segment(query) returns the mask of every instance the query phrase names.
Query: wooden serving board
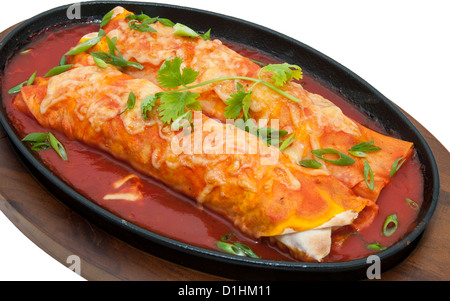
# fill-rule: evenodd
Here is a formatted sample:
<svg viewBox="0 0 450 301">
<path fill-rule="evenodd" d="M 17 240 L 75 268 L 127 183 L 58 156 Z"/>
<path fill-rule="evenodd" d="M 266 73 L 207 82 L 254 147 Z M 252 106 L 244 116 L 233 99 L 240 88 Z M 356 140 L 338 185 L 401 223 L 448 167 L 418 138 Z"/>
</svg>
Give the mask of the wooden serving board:
<svg viewBox="0 0 450 301">
<path fill-rule="evenodd" d="M 88 280 L 122 280 L 203 281 L 230 280 L 217 276 L 203 273 L 162 259 L 140 250 L 107 233 L 74 212 L 61 201 L 52 196 L 25 168 L 15 152 L 4 130 L 0 125 L 0 209 L 20 231 L 38 246 L 58 261 L 67 266 L 66 259 L 74 253 L 81 258 L 81 276 Z M 433 217 L 414 251 L 401 263 L 381 275 L 381 280 L 417 280 L 421 281 L 450 280 L 450 190 L 450 153 L 438 140 L 416 121 L 404 113 L 419 130 L 429 144 L 438 163 L 441 183 L 439 201 Z M 13 26 L 0 34 L 0 40 L 13 28 Z"/>
</svg>

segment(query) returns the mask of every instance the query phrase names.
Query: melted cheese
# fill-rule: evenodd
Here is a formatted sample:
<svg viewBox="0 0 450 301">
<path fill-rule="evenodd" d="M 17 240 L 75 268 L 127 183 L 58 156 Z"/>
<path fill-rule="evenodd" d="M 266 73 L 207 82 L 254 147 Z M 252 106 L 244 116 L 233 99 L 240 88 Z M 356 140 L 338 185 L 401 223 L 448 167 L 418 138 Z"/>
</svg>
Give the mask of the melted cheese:
<svg viewBox="0 0 450 301">
<path fill-rule="evenodd" d="M 106 194 L 103 198 L 105 200 L 121 200 L 134 202 L 140 200 L 144 197 L 138 187 L 141 186 L 140 179 L 137 175 L 131 174 L 127 176 L 112 183 L 113 188 L 117 190 L 119 189 L 128 182 L 133 181 L 132 185 L 126 189 L 124 189 L 119 192 Z"/>
<path fill-rule="evenodd" d="M 88 119 L 92 125 L 95 131 L 100 131 L 105 122 L 115 117 L 121 112 L 126 111 L 120 116 L 127 130 L 130 134 L 134 134 L 142 132 L 146 126 L 150 125 L 154 122 L 144 120 L 140 111 L 140 104 L 143 98 L 161 91 L 159 88 L 145 80 L 131 78 L 120 83 L 120 85 L 110 85 L 109 82 L 122 73 L 116 69 L 111 67 L 104 69 L 94 66 L 87 66 L 89 67 L 74 68 L 61 74 L 51 77 L 48 82 L 48 87 L 46 96 L 42 101 L 40 108 L 41 114 L 45 114 L 48 110 L 67 98 L 67 95 L 78 98 L 79 100 L 75 109 L 75 112 L 80 120 Z M 135 92 L 136 98 L 135 107 L 131 110 L 126 110 L 127 106 L 128 97 L 131 91 Z"/>
</svg>

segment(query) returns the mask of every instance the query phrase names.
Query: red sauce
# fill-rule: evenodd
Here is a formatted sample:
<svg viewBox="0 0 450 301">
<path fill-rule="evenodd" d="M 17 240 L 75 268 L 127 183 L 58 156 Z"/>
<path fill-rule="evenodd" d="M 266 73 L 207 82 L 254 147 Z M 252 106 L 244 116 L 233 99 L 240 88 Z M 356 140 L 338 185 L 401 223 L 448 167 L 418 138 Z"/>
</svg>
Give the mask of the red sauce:
<svg viewBox="0 0 450 301">
<path fill-rule="evenodd" d="M 137 172 L 126 164 L 115 159 L 109 155 L 78 142 L 67 139 L 63 134 L 53 132 L 66 148 L 69 158 L 68 162 L 62 161 L 54 151 L 42 151 L 37 153 L 46 165 L 75 189 L 94 202 L 127 221 L 167 237 L 190 244 L 210 249 L 217 250 L 216 241 L 224 234 L 235 233 L 235 239 L 248 245 L 262 258 L 277 260 L 294 260 L 291 256 L 270 245 L 266 239 L 256 240 L 248 237 L 235 228 L 229 221 L 206 209 L 200 209 L 194 201 L 174 192 L 157 181 Z M 418 159 L 414 157 L 403 165 L 390 184 L 382 192 L 378 201 L 380 208 L 379 214 L 373 224 L 358 235 L 351 236 L 339 250 L 333 250 L 325 261 L 335 261 L 356 259 L 374 253 L 365 247 L 366 243 L 377 241 L 386 246 L 391 245 L 400 239 L 410 230 L 417 216 L 417 212 L 410 207 L 404 199 L 409 198 L 421 204 L 423 192 L 423 181 Z M 98 30 L 98 24 L 84 24 L 60 28 L 49 29 L 35 37 L 8 62 L 2 82 L 3 103 L 10 119 L 21 138 L 32 132 L 48 132 L 32 118 L 24 114 L 12 105 L 13 95 L 8 95 L 7 90 L 27 79 L 35 70 L 40 77 L 57 64 L 61 57 L 68 49 L 77 43 L 84 34 Z M 372 121 L 338 95 L 306 74 L 303 82 L 308 90 L 322 95 L 335 103 L 350 117 L 375 129 L 381 131 L 382 127 Z M 106 194 L 119 191 L 112 187 L 112 183 L 130 174 L 139 175 L 143 199 L 135 202 L 116 200 L 102 200 Z M 385 217 L 396 212 L 400 222 L 397 231 L 391 237 L 382 237 L 380 233 Z M 258 52 L 229 44 L 244 55 L 262 62 L 270 62 L 270 58 Z M 125 185 L 132 185 L 137 183 L 129 180 Z M 24 49 L 32 50 L 21 55 Z"/>
</svg>

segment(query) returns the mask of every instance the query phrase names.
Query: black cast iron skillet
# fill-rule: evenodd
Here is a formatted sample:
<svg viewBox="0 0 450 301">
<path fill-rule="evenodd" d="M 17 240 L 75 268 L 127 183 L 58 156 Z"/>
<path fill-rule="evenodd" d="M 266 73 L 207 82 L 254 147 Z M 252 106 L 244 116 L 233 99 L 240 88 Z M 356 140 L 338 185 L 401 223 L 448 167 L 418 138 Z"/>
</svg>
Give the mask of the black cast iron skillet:
<svg viewBox="0 0 450 301">
<path fill-rule="evenodd" d="M 56 8 L 43 13 L 23 22 L 8 34 L 0 44 L 0 77 L 5 76 L 4 72 L 7 61 L 19 49 L 29 42 L 32 37 L 46 28 L 59 24 L 63 25 L 69 22 L 85 22 L 100 19 L 115 6 L 120 5 L 130 11 L 141 12 L 151 16 L 161 16 L 187 25 L 196 30 L 213 28 L 215 37 L 249 46 L 271 55 L 279 60 L 300 65 L 305 73 L 313 76 L 332 90 L 340 91 L 344 99 L 360 109 L 369 118 L 375 119 L 389 131 L 393 131 L 399 134 L 400 138 L 413 142 L 420 160 L 425 181 L 424 198 L 416 227 L 404 238 L 386 250 L 377 254 L 381 261 L 381 271 L 385 271 L 399 263 L 414 249 L 433 214 L 438 200 L 439 188 L 439 177 L 438 170 L 432 151 L 420 133 L 393 103 L 359 77 L 341 65 L 319 52 L 302 43 L 270 29 L 235 18 L 201 10 L 163 4 L 135 2 L 107 1 L 81 2 L 81 19 L 68 20 L 66 13 L 69 5 Z M 360 279 L 365 278 L 367 269 L 373 262 L 366 262 L 365 258 L 346 262 L 330 263 L 291 262 L 255 259 L 236 256 L 201 248 L 164 237 L 129 223 L 124 223 L 121 218 L 103 209 L 75 191 L 43 165 L 29 149 L 22 144 L 10 122 L 2 104 L 0 118 L 1 122 L 20 158 L 26 162 L 32 174 L 58 198 L 83 216 L 110 233 L 132 245 L 167 260 L 205 272 L 239 280 L 310 280 L 321 279 L 325 280 Z"/>
</svg>

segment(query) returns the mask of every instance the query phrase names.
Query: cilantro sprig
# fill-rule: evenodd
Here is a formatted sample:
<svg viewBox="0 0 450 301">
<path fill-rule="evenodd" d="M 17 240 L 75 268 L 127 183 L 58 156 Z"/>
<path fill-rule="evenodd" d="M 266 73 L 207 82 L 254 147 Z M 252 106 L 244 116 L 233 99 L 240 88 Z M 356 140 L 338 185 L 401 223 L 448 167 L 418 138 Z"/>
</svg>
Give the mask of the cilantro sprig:
<svg viewBox="0 0 450 301">
<path fill-rule="evenodd" d="M 168 59 L 163 63 L 158 72 L 157 80 L 160 86 L 167 89 L 172 89 L 182 86 L 183 88 L 173 91 L 160 92 L 146 97 L 141 104 L 141 111 L 144 119 L 147 119 L 148 114 L 153 108 L 157 100 L 160 99 L 160 106 L 158 107 L 159 115 L 164 123 L 170 123 L 176 120 L 181 116 L 186 113 L 186 108 L 193 110 L 201 110 L 201 102 L 197 100 L 200 94 L 188 92 L 187 86 L 192 83 L 197 79 L 199 73 L 190 68 L 184 67 L 186 68 L 181 69 L 181 65 L 184 61 L 180 58 L 176 57 L 172 59 Z"/>
<path fill-rule="evenodd" d="M 254 83 L 252 87 L 247 91 L 240 82 L 236 83 L 237 92 L 231 94 L 226 102 L 225 114 L 225 118 L 236 119 L 243 113 L 244 121 L 250 118 L 249 111 L 253 88 L 258 84 L 262 84 L 268 87 L 291 100 L 298 102 L 300 100 L 280 89 L 284 85 L 289 81 L 302 78 L 301 68 L 299 66 L 287 64 L 270 64 L 261 69 L 257 78 L 238 76 L 221 77 L 193 84 L 197 80 L 199 73 L 191 68 L 187 67 L 181 68 L 183 62 L 182 58 L 177 57 L 167 59 L 161 66 L 158 72 L 157 80 L 160 86 L 166 89 L 175 89 L 169 91 L 161 92 L 154 94 L 151 99 L 153 103 L 158 99 L 162 100 L 159 109 L 161 120 L 166 123 L 172 122 L 186 112 L 186 108 L 197 110 L 201 110 L 201 103 L 197 99 L 200 94 L 189 92 L 190 88 L 191 89 L 217 82 L 229 80 L 241 80 L 250 81 Z M 153 105 L 145 107 L 141 110 L 145 119 L 148 113 L 152 110 Z M 263 73 L 274 73 L 270 78 L 273 82 L 273 84 L 263 79 Z"/>
</svg>

